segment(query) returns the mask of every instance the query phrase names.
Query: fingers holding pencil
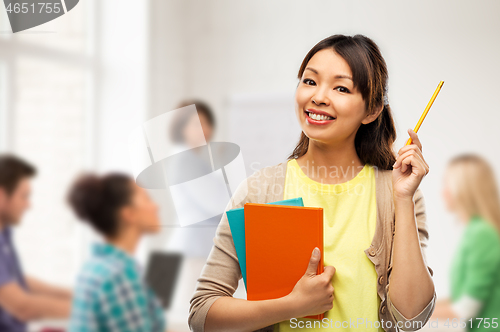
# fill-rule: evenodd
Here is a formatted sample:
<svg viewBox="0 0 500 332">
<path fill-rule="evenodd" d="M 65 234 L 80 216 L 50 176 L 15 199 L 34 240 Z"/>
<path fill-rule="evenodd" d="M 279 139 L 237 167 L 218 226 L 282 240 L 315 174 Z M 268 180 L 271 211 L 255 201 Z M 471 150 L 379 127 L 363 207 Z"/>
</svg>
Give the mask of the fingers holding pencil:
<svg viewBox="0 0 500 332">
<path fill-rule="evenodd" d="M 409 128 L 407 132 L 408 132 L 409 135 L 412 142 L 411 144 L 416 144 L 420 150 L 421 152 L 422 150 L 422 145 L 419 139 L 417 134 L 413 129 Z"/>
<path fill-rule="evenodd" d="M 419 162 L 422 168 L 425 172 L 425 175 L 427 175 L 429 171 L 429 166 L 425 160 L 422 153 L 422 145 L 417 135 L 412 129 L 408 129 L 408 132 L 413 141 L 412 144 L 403 146 L 398 152 L 397 160 L 393 166 L 396 169 L 403 165 L 402 171 L 403 173 L 406 171 L 406 167 L 403 164 L 403 162 L 407 157 L 412 156 L 415 158 L 416 162 Z"/>
</svg>

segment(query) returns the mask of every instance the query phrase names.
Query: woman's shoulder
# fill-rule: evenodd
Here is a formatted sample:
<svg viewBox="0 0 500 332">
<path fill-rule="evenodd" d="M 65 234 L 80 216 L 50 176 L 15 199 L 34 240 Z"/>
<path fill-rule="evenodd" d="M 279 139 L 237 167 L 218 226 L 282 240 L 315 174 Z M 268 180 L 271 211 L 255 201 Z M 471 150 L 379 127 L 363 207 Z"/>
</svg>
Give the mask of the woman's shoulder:
<svg viewBox="0 0 500 332">
<path fill-rule="evenodd" d="M 97 257 L 92 257 L 83 266 L 78 277 L 78 284 L 90 286 L 92 288 L 98 290 L 106 287 L 106 285 L 112 284 L 119 279 L 134 279 L 134 276 L 137 275 L 137 271 L 135 271 L 134 267 L 119 261 L 113 259 Z"/>
<path fill-rule="evenodd" d="M 268 166 L 253 170 L 250 176 L 247 176 L 244 181 L 243 180 L 239 187 L 245 187 L 245 189 L 254 188 L 254 189 L 260 186 L 264 186 L 272 182 L 275 182 L 281 178 L 284 178 L 285 176 L 287 161 L 282 161 L 282 162 Z"/>
<path fill-rule="evenodd" d="M 241 207 L 246 202 L 258 202 L 265 201 L 266 194 L 269 194 L 269 188 L 275 189 L 275 184 L 284 183 L 285 172 L 286 172 L 287 161 L 283 161 L 278 163 L 253 170 L 252 174 L 244 179 L 238 186 L 232 196 L 232 202 L 229 204 L 233 207 Z"/>
<path fill-rule="evenodd" d="M 374 165 L 368 164 L 369 168 L 373 171 L 369 173 L 374 175 L 376 186 L 376 192 L 378 197 L 388 197 L 386 198 L 392 197 L 392 192 L 393 188 L 392 181 L 392 170 L 384 169 Z"/>
<path fill-rule="evenodd" d="M 470 220 L 467 228 L 468 238 L 473 242 L 477 244 L 485 244 L 489 246 L 493 245 L 500 248 L 500 235 L 498 229 L 490 222 L 481 216 L 475 215 Z"/>
<path fill-rule="evenodd" d="M 283 176 L 285 175 L 286 167 L 289 160 L 284 160 L 280 162 L 279 163 L 267 166 L 257 169 L 251 174 L 249 178 L 261 179 L 266 179 Z"/>
<path fill-rule="evenodd" d="M 462 238 L 461 243 L 463 249 L 470 264 L 474 264 L 478 269 L 482 269 L 485 264 L 499 264 L 498 267 L 500 267 L 500 234 L 496 228 L 496 227 L 484 218 L 480 217 L 472 217 L 465 230 L 465 234 Z"/>
</svg>

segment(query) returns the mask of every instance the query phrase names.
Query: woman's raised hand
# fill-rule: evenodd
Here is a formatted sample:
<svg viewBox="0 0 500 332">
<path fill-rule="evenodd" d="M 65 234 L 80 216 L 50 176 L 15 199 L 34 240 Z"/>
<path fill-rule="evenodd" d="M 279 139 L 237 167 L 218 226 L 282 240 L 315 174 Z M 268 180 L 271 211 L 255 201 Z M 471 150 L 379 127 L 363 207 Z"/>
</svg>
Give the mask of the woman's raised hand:
<svg viewBox="0 0 500 332">
<path fill-rule="evenodd" d="M 294 317 L 302 317 L 312 315 L 320 314 L 332 309 L 334 296 L 333 297 L 334 288 L 331 282 L 336 269 L 332 266 L 328 266 L 324 267 L 324 272 L 318 275 L 317 272 L 317 268 L 320 261 L 320 250 L 316 247 L 312 253 L 306 272 L 302 278 L 297 282 L 292 291 L 288 296 L 291 300 L 294 311 Z"/>
<path fill-rule="evenodd" d="M 410 128 L 408 132 L 412 140 L 412 144 L 406 145 L 399 150 L 397 159 L 393 167 L 393 194 L 395 199 L 413 199 L 414 194 L 424 176 L 428 174 L 429 170 L 429 167 L 422 154 L 422 145 L 416 133 Z"/>
</svg>

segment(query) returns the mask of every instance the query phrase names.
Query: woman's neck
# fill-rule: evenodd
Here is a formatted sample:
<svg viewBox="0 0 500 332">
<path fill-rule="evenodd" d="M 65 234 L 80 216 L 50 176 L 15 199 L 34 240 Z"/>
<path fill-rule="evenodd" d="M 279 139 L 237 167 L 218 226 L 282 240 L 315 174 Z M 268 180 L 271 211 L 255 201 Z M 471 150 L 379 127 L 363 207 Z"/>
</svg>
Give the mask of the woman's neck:
<svg viewBox="0 0 500 332">
<path fill-rule="evenodd" d="M 473 215 L 464 211 L 460 210 L 459 210 L 457 214 L 458 214 L 458 217 L 461 222 L 466 225 L 469 223 L 473 216 Z"/>
<path fill-rule="evenodd" d="M 297 159 L 297 162 L 305 174 L 310 178 L 315 181 L 327 184 L 335 184 L 347 182 L 355 177 L 362 169 L 364 165 L 359 158 L 355 149 L 354 142 L 347 144 L 330 145 L 318 143 L 309 139 L 308 151 L 301 157 Z"/>
<path fill-rule="evenodd" d="M 133 255 L 140 239 L 140 234 L 135 228 L 131 227 L 127 227 L 122 230 L 119 235 L 112 239 L 108 239 L 109 243 L 124 251 L 130 255 Z"/>
</svg>

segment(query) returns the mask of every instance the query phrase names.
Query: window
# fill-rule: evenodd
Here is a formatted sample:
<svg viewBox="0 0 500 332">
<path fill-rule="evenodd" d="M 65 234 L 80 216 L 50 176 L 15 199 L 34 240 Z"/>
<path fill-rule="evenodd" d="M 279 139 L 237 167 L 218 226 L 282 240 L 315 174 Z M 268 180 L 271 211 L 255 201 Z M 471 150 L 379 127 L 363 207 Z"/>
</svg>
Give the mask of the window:
<svg viewBox="0 0 500 332">
<path fill-rule="evenodd" d="M 12 152 L 35 164 L 38 170 L 38 175 L 33 182 L 32 206 L 15 233 L 15 239 L 25 272 L 64 285 L 73 284 L 75 274 L 81 263 L 82 241 L 80 226 L 65 203 L 65 195 L 69 183 L 79 171 L 90 166 L 92 162 L 92 117 L 92 103 L 94 71 L 93 57 L 87 53 L 93 37 L 86 32 L 92 30 L 87 28 L 94 1 L 86 0 L 79 3 L 71 12 L 41 26 L 22 32 L 11 34 L 5 10 L 0 15 L 0 150 Z"/>
</svg>

